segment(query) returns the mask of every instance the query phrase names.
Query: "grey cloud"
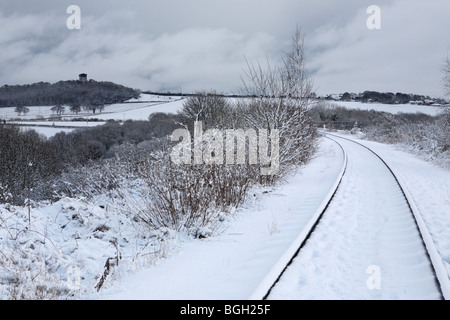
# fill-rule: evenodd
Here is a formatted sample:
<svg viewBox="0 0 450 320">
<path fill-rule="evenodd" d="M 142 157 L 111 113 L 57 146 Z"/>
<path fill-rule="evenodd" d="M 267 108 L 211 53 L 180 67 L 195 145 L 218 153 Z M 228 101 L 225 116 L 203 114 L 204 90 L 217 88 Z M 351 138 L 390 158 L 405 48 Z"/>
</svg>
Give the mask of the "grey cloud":
<svg viewBox="0 0 450 320">
<path fill-rule="evenodd" d="M 298 23 L 306 33 L 307 65 L 313 74 L 320 93 L 363 90 L 368 89 L 413 91 L 420 90 L 426 94 L 441 94 L 438 81 L 440 57 L 445 55 L 450 44 L 449 25 L 446 13 L 450 12 L 447 0 L 434 0 L 427 2 L 416 0 L 377 0 L 382 9 L 382 31 L 370 31 L 365 28 L 366 8 L 374 1 L 358 0 L 339 1 L 331 0 L 279 0 L 216 1 L 204 0 L 188 1 L 184 0 L 146 1 L 79 0 L 75 1 L 45 0 L 24 2 L 7 0 L 0 0 L 0 43 L 3 49 L 0 53 L 0 84 L 39 82 L 74 78 L 80 72 L 87 72 L 90 77 L 99 80 L 110 80 L 141 89 L 181 88 L 186 91 L 212 88 L 222 91 L 235 91 L 240 84 L 240 74 L 245 64 L 244 57 L 263 60 L 267 57 L 276 64 L 280 52 L 289 41 L 292 32 Z M 67 6 L 75 2 L 82 10 L 82 30 L 70 31 L 65 27 Z M 408 26 L 413 21 L 416 25 Z"/>
<path fill-rule="evenodd" d="M 340 92 L 344 90 L 353 90 L 359 92 L 365 90 L 396 91 L 420 93 L 436 96 L 443 96 L 443 91 L 439 84 L 440 74 L 439 66 L 442 56 L 446 54 L 450 44 L 448 12 L 450 12 L 450 2 L 437 0 L 427 2 L 415 0 L 399 0 L 381 7 L 381 16 L 382 26 L 381 30 L 368 30 L 365 26 L 365 19 L 369 16 L 362 11 L 345 25 L 339 28 L 332 25 L 323 26 L 312 35 L 310 43 L 316 49 L 311 49 L 315 54 L 310 63 L 315 72 L 316 83 L 320 83 L 320 92 Z"/>
</svg>

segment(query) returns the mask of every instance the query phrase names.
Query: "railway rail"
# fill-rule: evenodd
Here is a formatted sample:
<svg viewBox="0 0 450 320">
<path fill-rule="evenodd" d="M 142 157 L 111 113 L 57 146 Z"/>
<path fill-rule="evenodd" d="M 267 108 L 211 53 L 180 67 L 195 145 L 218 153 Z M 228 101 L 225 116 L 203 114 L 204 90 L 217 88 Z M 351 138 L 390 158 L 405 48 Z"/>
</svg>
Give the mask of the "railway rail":
<svg viewBox="0 0 450 320">
<path fill-rule="evenodd" d="M 346 174 L 348 166 L 348 154 L 342 142 L 349 141 L 358 145 L 373 154 L 387 169 L 392 176 L 400 191 L 402 197 L 407 206 L 415 225 L 417 231 L 420 236 L 420 241 L 425 252 L 426 259 L 429 261 L 436 285 L 439 291 L 440 298 L 450 300 L 450 282 L 442 260 L 423 220 L 421 215 L 400 176 L 397 175 L 381 156 L 366 146 L 356 141 L 342 137 L 327 133 L 323 136 L 333 141 L 340 147 L 344 155 L 341 171 L 331 189 L 307 225 L 262 281 L 250 297 L 251 300 L 268 299 L 280 281 L 297 257 L 308 241 L 313 241 L 312 236 L 335 198 L 336 194 L 341 187 L 342 182 Z"/>
</svg>

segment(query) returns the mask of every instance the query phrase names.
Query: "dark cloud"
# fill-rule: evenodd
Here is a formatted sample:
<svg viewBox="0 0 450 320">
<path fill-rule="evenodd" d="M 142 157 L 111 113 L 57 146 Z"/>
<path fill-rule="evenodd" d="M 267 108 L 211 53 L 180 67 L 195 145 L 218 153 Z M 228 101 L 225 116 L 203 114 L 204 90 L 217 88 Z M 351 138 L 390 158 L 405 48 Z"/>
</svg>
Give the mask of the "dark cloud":
<svg viewBox="0 0 450 320">
<path fill-rule="evenodd" d="M 2 47 L 0 54 L 0 84 L 23 83 L 72 79 L 80 72 L 87 72 L 93 79 L 114 81 L 137 88 L 157 90 L 181 88 L 186 91 L 212 88 L 222 91 L 236 91 L 240 85 L 240 74 L 245 64 L 244 57 L 251 59 L 269 59 L 276 62 L 280 52 L 285 48 L 296 25 L 301 25 L 306 35 L 306 47 L 308 55 L 308 66 L 314 76 L 319 93 L 366 90 L 401 91 L 441 95 L 439 63 L 446 54 L 450 44 L 448 15 L 450 4 L 447 0 L 383 0 L 377 1 L 382 9 L 382 30 L 369 31 L 364 24 L 368 16 L 365 10 L 373 1 L 350 0 L 346 1 L 279 0 L 214 1 L 206 0 L 139 0 L 122 1 L 102 0 L 91 1 L 83 0 L 72 1 L 58 0 L 22 1 L 0 0 L 0 43 Z M 66 29 L 67 7 L 72 4 L 80 5 L 82 13 L 82 30 Z"/>
</svg>

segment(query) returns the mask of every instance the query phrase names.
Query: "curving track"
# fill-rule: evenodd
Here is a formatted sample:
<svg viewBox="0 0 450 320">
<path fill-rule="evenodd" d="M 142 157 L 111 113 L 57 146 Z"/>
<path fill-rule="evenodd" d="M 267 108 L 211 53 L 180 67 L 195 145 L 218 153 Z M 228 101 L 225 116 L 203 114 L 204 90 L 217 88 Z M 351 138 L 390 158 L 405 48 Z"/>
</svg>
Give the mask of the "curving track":
<svg viewBox="0 0 450 320">
<path fill-rule="evenodd" d="M 424 228 L 409 196 L 395 174 L 381 158 L 369 149 L 353 141 L 340 137 L 327 135 L 340 145 L 345 155 L 341 175 L 313 219 L 252 295 L 251 299 L 435 299 L 448 298 L 448 276 L 443 274 L 428 234 Z"/>
</svg>

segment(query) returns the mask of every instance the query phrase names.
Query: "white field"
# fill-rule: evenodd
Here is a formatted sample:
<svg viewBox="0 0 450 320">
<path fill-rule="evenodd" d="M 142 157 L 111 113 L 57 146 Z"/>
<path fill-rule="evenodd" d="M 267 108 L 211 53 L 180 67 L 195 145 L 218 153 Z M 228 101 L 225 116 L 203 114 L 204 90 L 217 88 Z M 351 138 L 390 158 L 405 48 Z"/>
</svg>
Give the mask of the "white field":
<svg viewBox="0 0 450 320">
<path fill-rule="evenodd" d="M 386 112 L 394 114 L 401 113 L 423 113 L 429 115 L 434 116 L 438 114 L 444 110 L 445 106 L 425 105 L 403 104 L 394 105 L 375 103 L 348 102 L 342 101 L 335 101 L 331 103 L 337 106 L 341 106 L 345 107 L 349 109 L 372 110 Z"/>
<path fill-rule="evenodd" d="M 179 97 L 150 95 L 143 93 L 139 99 L 133 99 L 126 103 L 115 104 L 106 106 L 102 113 L 94 113 L 83 111 L 76 115 L 71 113 L 66 105 L 66 112 L 61 116 L 61 120 L 56 121 L 52 119 L 55 115 L 51 110 L 52 106 L 29 106 L 30 112 L 26 115 L 18 116 L 13 107 L 7 108 L 0 108 L 0 120 L 4 120 L 9 121 L 13 118 L 15 123 L 25 126 L 30 123 L 34 126 L 25 127 L 25 129 L 32 129 L 48 137 L 52 136 L 58 132 L 63 131 L 71 131 L 74 130 L 66 127 L 90 127 L 104 124 L 109 120 L 123 121 L 130 120 L 147 120 L 150 114 L 158 112 L 171 113 L 176 113 L 182 106 L 184 100 Z M 87 121 L 70 121 L 74 118 L 96 119 L 100 120 L 93 122 Z M 62 126 L 61 130 L 57 129 Z"/>
<path fill-rule="evenodd" d="M 66 105 L 66 110 L 59 121 L 55 121 L 51 118 L 56 115 L 51 111 L 52 106 L 29 106 L 30 112 L 26 115 L 18 116 L 13 107 L 7 108 L 0 108 L 0 121 L 4 120 L 9 121 L 13 118 L 15 123 L 26 125 L 29 121 L 33 121 L 33 127 L 29 127 L 49 137 L 59 132 L 56 127 L 81 127 L 102 125 L 109 120 L 123 121 L 130 120 L 147 120 L 150 114 L 158 112 L 171 113 L 176 113 L 183 105 L 184 99 L 177 96 L 162 96 L 146 94 L 142 94 L 138 99 L 132 99 L 127 102 L 105 106 L 105 109 L 100 113 L 95 113 L 83 111 L 76 115 L 71 113 Z M 331 102 L 331 105 L 337 105 L 352 109 L 371 110 L 389 112 L 395 114 L 400 112 L 407 113 L 415 113 L 419 112 L 434 116 L 440 113 L 446 107 L 438 106 L 416 105 L 409 104 L 391 105 L 372 103 L 346 102 Z M 80 122 L 70 121 L 74 118 L 96 119 L 100 120 L 96 122 Z M 73 129 L 64 128 L 59 131 L 70 131 Z M 233 101 L 237 98 L 229 98 Z"/>
</svg>

